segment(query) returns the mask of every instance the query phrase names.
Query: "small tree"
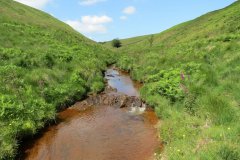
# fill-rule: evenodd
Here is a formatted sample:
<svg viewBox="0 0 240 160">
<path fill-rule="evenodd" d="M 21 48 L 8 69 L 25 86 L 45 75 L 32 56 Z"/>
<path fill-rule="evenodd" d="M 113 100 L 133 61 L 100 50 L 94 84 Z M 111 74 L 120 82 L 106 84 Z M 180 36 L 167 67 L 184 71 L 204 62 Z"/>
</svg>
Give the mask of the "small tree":
<svg viewBox="0 0 240 160">
<path fill-rule="evenodd" d="M 120 40 L 118 39 L 113 39 L 112 42 L 112 46 L 116 48 L 120 48 L 122 45 Z"/>
</svg>

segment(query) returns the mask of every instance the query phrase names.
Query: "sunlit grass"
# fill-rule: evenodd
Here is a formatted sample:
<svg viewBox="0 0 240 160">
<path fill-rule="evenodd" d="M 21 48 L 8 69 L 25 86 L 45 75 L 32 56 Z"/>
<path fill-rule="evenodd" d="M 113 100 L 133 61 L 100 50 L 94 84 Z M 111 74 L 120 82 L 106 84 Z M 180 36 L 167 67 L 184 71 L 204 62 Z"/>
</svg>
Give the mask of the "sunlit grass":
<svg viewBox="0 0 240 160">
<path fill-rule="evenodd" d="M 150 48 L 149 41 L 150 35 L 122 40 L 123 47 L 118 50 L 121 56 L 117 63 L 119 67 L 130 71 L 133 78 L 144 83 L 141 93 L 142 98 L 150 105 L 154 107 L 157 114 L 160 119 L 159 134 L 164 144 L 164 150 L 156 155 L 156 159 L 185 160 L 200 159 L 205 160 L 236 160 L 240 159 L 240 139 L 239 135 L 240 121 L 240 72 L 239 68 L 240 60 L 240 32 L 239 13 L 240 2 L 237 2 L 232 5 L 224 9 L 210 13 L 194 20 L 178 25 L 168 30 L 154 36 L 153 46 Z M 107 43 L 104 45 L 109 47 Z"/>
<path fill-rule="evenodd" d="M 100 91 L 104 88 L 104 84 L 102 72 L 108 64 L 114 62 L 113 52 L 106 49 L 78 33 L 65 24 L 42 12 L 10 0 L 0 2 L 0 74 L 0 155 L 0 159 L 13 159 L 16 153 L 19 142 L 17 141 L 24 136 L 28 136 L 34 134 L 47 123 L 55 118 L 56 111 L 68 106 L 81 99 L 88 93 L 95 93 Z"/>
</svg>

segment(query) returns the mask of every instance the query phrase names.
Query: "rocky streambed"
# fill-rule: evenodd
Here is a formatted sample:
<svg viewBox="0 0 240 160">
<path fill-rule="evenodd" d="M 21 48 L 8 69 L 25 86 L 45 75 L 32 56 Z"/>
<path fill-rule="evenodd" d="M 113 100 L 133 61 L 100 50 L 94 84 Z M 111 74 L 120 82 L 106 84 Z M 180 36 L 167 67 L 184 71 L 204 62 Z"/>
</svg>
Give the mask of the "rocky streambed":
<svg viewBox="0 0 240 160">
<path fill-rule="evenodd" d="M 64 111 L 58 114 L 59 123 L 53 126 L 46 128 L 42 134 L 35 139 L 30 141 L 23 145 L 24 149 L 24 154 L 22 158 L 28 160 L 111 160 L 146 160 L 153 159 L 154 152 L 155 152 L 159 145 L 155 126 L 158 120 L 153 110 L 144 104 L 139 97 L 139 92 L 138 90 L 141 85 L 132 81 L 129 75 L 126 73 L 110 67 L 105 73 L 105 77 L 108 84 L 103 92 L 99 94 L 90 96 L 86 99 L 77 103 Z"/>
</svg>

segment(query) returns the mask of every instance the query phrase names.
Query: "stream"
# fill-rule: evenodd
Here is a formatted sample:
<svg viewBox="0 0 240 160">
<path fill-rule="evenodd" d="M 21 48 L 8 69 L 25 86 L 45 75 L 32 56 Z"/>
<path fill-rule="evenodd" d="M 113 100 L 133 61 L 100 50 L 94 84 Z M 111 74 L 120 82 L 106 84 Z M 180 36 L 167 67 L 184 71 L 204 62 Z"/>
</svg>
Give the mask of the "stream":
<svg viewBox="0 0 240 160">
<path fill-rule="evenodd" d="M 22 159 L 29 160 L 152 160 L 155 152 L 158 149 L 159 143 L 155 126 L 158 120 L 153 110 L 145 105 L 139 98 L 139 89 L 141 85 L 131 80 L 129 74 L 111 67 L 105 72 L 106 86 L 105 91 L 97 95 L 91 96 L 85 100 L 77 103 L 64 111 L 58 113 L 58 124 L 46 128 L 38 137 L 23 143 L 23 155 Z"/>
</svg>

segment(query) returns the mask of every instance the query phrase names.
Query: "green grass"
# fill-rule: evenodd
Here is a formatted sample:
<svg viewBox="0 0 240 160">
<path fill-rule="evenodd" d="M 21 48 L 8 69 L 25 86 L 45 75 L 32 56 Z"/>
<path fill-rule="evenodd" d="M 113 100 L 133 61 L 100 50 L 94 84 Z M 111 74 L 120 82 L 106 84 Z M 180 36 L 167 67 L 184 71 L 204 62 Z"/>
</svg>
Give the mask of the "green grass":
<svg viewBox="0 0 240 160">
<path fill-rule="evenodd" d="M 105 70 L 107 65 L 114 62 L 114 53 L 98 44 L 86 38 L 72 29 L 72 28 L 57 20 L 51 16 L 40 11 L 20 4 L 11 0 L 0 1 L 0 82 L 0 159 L 13 159 L 16 153 L 18 146 L 18 140 L 25 136 L 33 135 L 48 122 L 55 118 L 56 111 L 68 106 L 78 100 L 82 99 L 86 94 L 100 92 L 104 86 L 102 71 Z"/>
<path fill-rule="evenodd" d="M 176 160 L 199 159 L 208 159 L 236 160 L 240 159 L 240 36 L 240 2 L 238 1 L 227 8 L 207 14 L 196 19 L 179 25 L 161 33 L 153 35 L 153 45 L 150 44 L 151 35 L 122 40 L 123 47 L 114 50 L 119 51 L 117 64 L 120 68 L 130 71 L 133 78 L 144 83 L 141 93 L 142 98 L 149 104 L 155 108 L 157 114 L 161 120 L 159 127 L 159 133 L 164 145 L 164 152 L 157 154 L 158 159 L 164 158 Z M 108 64 L 113 63 L 116 56 L 113 52 L 81 35 L 63 23 L 42 12 L 10 0 L 0 1 L 0 105 L 0 159 L 13 159 L 18 147 L 18 140 L 24 136 L 28 136 L 34 134 L 48 122 L 55 118 L 56 111 L 69 105 L 82 98 L 87 94 L 101 91 L 104 86 L 102 72 Z M 110 43 L 103 44 L 111 49 Z"/>
<path fill-rule="evenodd" d="M 240 54 L 240 0 L 227 7 L 220 10 L 209 13 L 191 21 L 183 23 L 161 33 L 153 35 L 153 45 L 151 46 L 150 41 L 151 35 L 121 40 L 123 46 L 119 49 L 113 49 L 118 51 L 120 56 L 117 65 L 121 68 L 130 71 L 131 75 L 134 79 L 144 83 L 144 87 L 141 90 L 141 96 L 149 104 L 155 108 L 156 112 L 161 120 L 159 128 L 159 133 L 164 145 L 164 151 L 158 154 L 157 159 L 165 158 L 170 160 L 189 159 L 213 160 L 217 159 L 222 160 L 235 160 L 240 159 Z M 109 41 L 103 45 L 111 48 Z"/>
</svg>

